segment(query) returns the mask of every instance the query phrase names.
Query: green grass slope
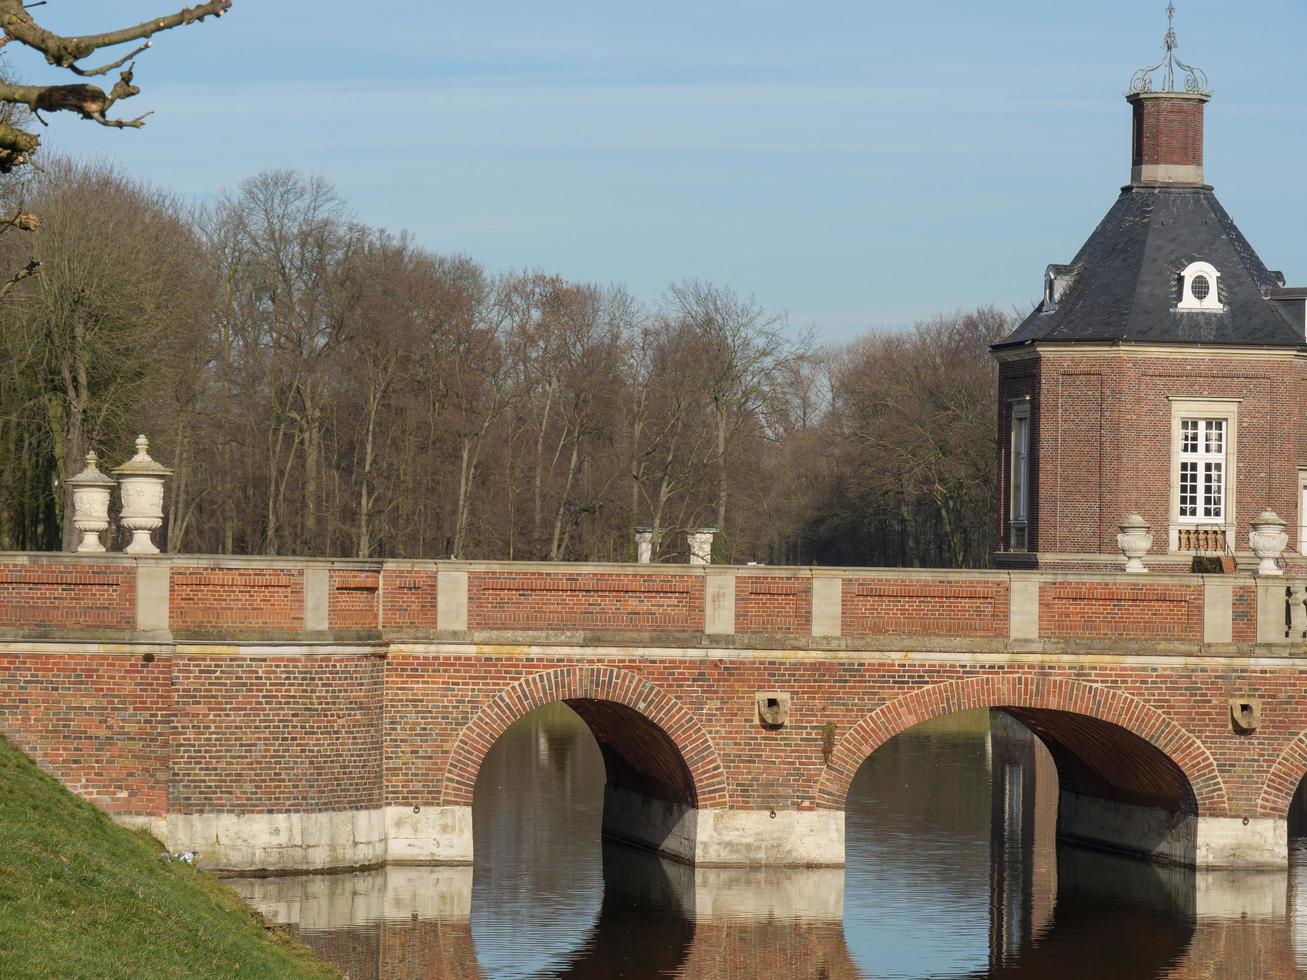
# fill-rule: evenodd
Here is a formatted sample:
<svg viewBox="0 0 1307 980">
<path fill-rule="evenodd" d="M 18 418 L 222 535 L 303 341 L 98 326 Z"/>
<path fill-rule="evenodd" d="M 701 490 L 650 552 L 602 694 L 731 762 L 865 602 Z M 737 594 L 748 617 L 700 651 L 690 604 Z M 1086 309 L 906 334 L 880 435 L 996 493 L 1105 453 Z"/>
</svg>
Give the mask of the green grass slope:
<svg viewBox="0 0 1307 980">
<path fill-rule="evenodd" d="M 96 808 L 71 794 L 0 736 L 0 978 L 331 977 L 334 971 L 280 930 L 271 930 L 221 882 L 181 862 L 162 863 L 160 844 L 147 834 L 122 829 Z"/>
</svg>

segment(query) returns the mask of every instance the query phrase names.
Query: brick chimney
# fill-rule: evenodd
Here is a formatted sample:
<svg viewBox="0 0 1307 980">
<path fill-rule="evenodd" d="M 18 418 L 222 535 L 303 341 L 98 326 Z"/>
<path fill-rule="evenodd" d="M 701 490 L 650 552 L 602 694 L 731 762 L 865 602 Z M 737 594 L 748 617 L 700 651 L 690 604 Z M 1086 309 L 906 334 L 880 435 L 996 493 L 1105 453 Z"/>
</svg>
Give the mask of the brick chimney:
<svg viewBox="0 0 1307 980">
<path fill-rule="evenodd" d="M 1202 185 L 1204 181 L 1203 157 L 1204 108 L 1211 95 L 1203 93 L 1162 91 L 1158 92 L 1136 92 L 1126 97 L 1133 109 L 1133 127 L 1131 183 L 1135 185 Z"/>
</svg>

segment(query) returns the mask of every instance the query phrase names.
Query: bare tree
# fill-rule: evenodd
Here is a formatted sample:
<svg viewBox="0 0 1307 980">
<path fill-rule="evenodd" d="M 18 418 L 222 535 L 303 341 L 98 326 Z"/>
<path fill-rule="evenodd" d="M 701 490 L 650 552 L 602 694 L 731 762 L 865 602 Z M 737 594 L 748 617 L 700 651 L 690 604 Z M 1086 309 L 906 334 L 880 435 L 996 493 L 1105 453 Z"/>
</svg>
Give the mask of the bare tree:
<svg viewBox="0 0 1307 980">
<path fill-rule="evenodd" d="M 709 407 L 716 444 L 711 462 L 717 473 L 716 525 L 727 548 L 731 548 L 731 527 L 728 521 L 728 503 L 732 492 L 728 472 L 742 433 L 757 424 L 764 434 L 770 430 L 770 395 L 783 371 L 806 353 L 808 338 L 792 339 L 787 335 L 783 318 L 768 313 L 751 300 L 742 299 L 728 289 L 699 281 L 687 281 L 670 287 L 668 300 L 675 312 L 699 337 L 702 366 L 701 382 Z"/>
</svg>

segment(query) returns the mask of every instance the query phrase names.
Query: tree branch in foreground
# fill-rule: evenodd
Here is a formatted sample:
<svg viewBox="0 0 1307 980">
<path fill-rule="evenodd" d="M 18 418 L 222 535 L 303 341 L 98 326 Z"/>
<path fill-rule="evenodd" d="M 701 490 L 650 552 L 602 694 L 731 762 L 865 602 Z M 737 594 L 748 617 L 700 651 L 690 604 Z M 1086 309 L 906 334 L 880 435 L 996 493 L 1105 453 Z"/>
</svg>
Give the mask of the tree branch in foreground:
<svg viewBox="0 0 1307 980">
<path fill-rule="evenodd" d="M 82 77 L 101 76 L 127 65 L 109 92 L 91 84 L 34 85 L 0 84 L 0 103 L 26 107 L 32 113 L 70 111 L 108 128 L 140 128 L 150 112 L 132 119 L 111 119 L 105 114 L 116 102 L 139 94 L 140 88 L 133 83 L 134 58 L 150 48 L 155 33 L 203 21 L 207 16 L 219 17 L 231 8 L 233 0 L 214 0 L 111 32 L 73 36 L 61 36 L 40 26 L 21 0 L 0 0 L 0 46 L 15 41 L 42 54 L 47 62 Z M 39 145 L 39 138 L 10 122 L 0 123 L 0 174 L 28 163 Z M 133 42 L 141 42 L 126 55 L 97 67 L 84 67 L 77 63 L 100 49 Z"/>
</svg>

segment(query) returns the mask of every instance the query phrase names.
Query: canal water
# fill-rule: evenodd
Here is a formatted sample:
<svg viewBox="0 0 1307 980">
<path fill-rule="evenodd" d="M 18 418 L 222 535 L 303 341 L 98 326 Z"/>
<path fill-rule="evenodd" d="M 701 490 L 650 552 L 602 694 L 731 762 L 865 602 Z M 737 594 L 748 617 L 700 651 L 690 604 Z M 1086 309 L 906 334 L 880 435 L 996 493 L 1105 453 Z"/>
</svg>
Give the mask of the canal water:
<svg viewBox="0 0 1307 980">
<path fill-rule="evenodd" d="M 693 869 L 599 839 L 604 767 L 597 747 L 581 720 L 562 704 L 535 711 L 510 729 L 488 755 L 476 790 L 474 868 L 395 867 L 355 873 L 229 880 L 266 917 L 286 924 L 351 978 L 485 978 L 566 977 L 818 978 L 989 977 L 1071 980 L 1078 978 L 1288 978 L 1307 970 L 1307 895 L 1297 898 L 1307 852 L 1296 851 L 1292 869 L 1286 873 L 1196 873 L 1056 843 L 1057 776 L 1047 752 L 1024 728 L 1000 713 L 972 712 L 909 731 L 882 746 L 858 772 L 847 804 L 847 869 L 811 870 Z"/>
</svg>

